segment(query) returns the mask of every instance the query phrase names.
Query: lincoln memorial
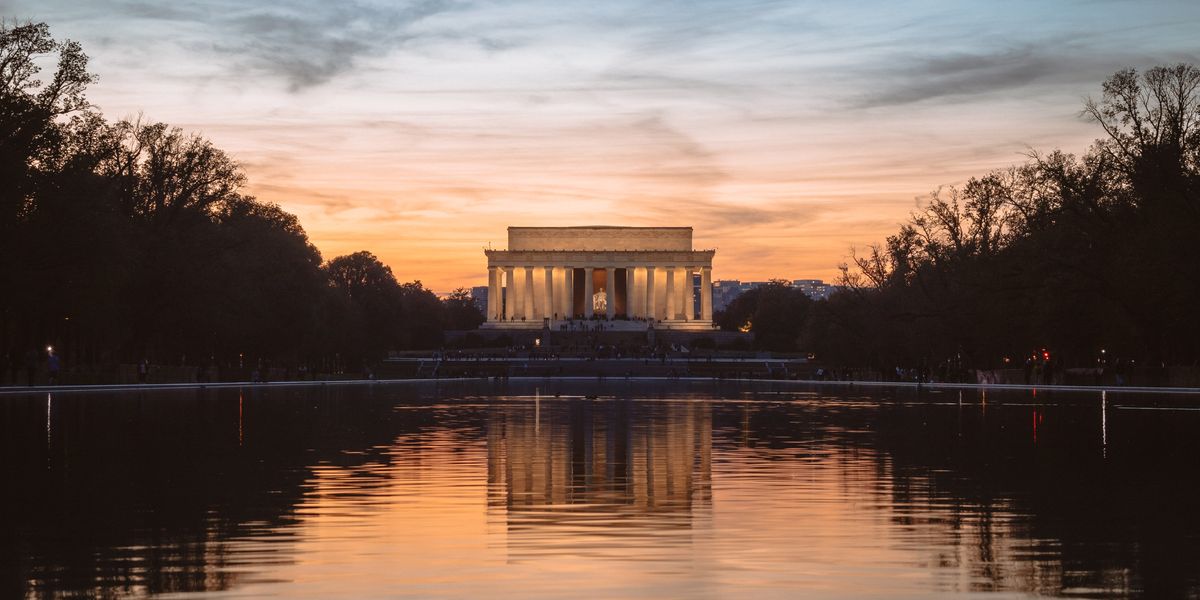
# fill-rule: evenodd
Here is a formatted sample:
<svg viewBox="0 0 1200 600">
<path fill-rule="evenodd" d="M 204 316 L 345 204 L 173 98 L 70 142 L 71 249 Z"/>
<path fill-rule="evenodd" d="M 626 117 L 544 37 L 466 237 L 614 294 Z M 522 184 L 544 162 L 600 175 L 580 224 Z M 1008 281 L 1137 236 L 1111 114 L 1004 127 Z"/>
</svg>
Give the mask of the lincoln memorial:
<svg viewBox="0 0 1200 600">
<path fill-rule="evenodd" d="M 661 329 L 712 330 L 712 260 L 716 250 L 693 250 L 691 227 L 631 227 L 581 226 L 577 227 L 508 227 L 508 249 L 486 249 L 488 272 L 487 321 L 482 327 L 524 329 L 549 327 L 564 319 L 597 319 L 610 321 L 614 329 L 655 327 Z M 699 286 L 694 283 L 698 273 Z"/>
</svg>

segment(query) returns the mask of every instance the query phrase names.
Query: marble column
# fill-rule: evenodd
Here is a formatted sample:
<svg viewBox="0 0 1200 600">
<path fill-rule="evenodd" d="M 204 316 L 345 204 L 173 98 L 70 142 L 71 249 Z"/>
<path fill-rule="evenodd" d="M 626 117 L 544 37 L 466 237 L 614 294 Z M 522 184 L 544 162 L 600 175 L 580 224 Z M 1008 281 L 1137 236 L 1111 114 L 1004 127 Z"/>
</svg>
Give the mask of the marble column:
<svg viewBox="0 0 1200 600">
<path fill-rule="evenodd" d="M 524 268 L 517 267 L 513 269 L 515 275 L 513 288 L 514 300 L 514 320 L 519 321 L 523 320 L 525 313 L 525 307 L 529 300 L 525 293 L 524 276 Z"/>
<path fill-rule="evenodd" d="M 683 295 L 683 301 L 684 319 L 687 321 L 693 321 L 695 318 L 695 309 L 694 296 L 693 279 L 692 275 L 693 269 L 690 267 L 685 267 L 682 272 L 684 276 Z"/>
<path fill-rule="evenodd" d="M 554 319 L 554 313 L 558 313 L 559 318 L 563 317 L 563 311 L 559 309 L 563 307 L 563 300 L 558 298 L 558 295 L 563 292 L 563 285 L 558 283 L 558 268 L 555 266 L 547 266 L 546 270 L 550 272 L 550 281 L 546 282 L 550 284 L 550 293 L 546 294 L 547 298 L 550 298 L 550 307 L 546 312 L 546 316 Z"/>
<path fill-rule="evenodd" d="M 678 306 L 675 282 L 677 271 L 676 267 L 666 267 L 665 272 L 666 279 L 665 283 L 666 287 L 666 320 L 673 320 L 677 319 Z"/>
<path fill-rule="evenodd" d="M 497 289 L 498 270 L 496 266 L 488 266 L 488 287 L 487 306 L 486 321 L 494 321 L 498 320 L 496 307 L 499 305 L 499 301 Z"/>
<path fill-rule="evenodd" d="M 564 304 L 564 313 L 567 318 L 573 319 L 575 315 L 574 300 L 574 267 L 568 266 L 564 267 L 563 280 L 564 284 L 563 286 L 564 292 L 563 296 Z"/>
<path fill-rule="evenodd" d="M 701 267 L 701 286 L 700 290 L 701 304 L 701 320 L 708 321 L 712 321 L 712 290 L 711 267 Z"/>
<path fill-rule="evenodd" d="M 584 313 L 583 311 L 584 318 L 589 319 L 594 315 L 594 306 L 593 302 L 594 290 L 594 271 L 593 267 L 584 267 L 584 284 L 583 288 L 584 294 L 583 302 Z"/>
<path fill-rule="evenodd" d="M 606 318 L 611 321 L 615 316 L 615 287 L 615 267 L 606 267 L 606 281 L 605 285 L 606 289 Z"/>
<path fill-rule="evenodd" d="M 505 267 L 505 287 L 504 316 L 505 320 L 512 321 L 517 314 L 516 310 L 517 296 L 515 280 L 515 267 Z"/>
<path fill-rule="evenodd" d="M 657 319 L 657 313 L 655 309 L 655 267 L 649 265 L 646 269 L 645 297 L 644 315 L 651 320 Z"/>
<path fill-rule="evenodd" d="M 633 300 L 635 309 L 635 314 L 638 318 L 642 318 L 646 316 L 645 311 L 645 268 L 634 268 L 635 282 L 635 296 Z"/>
<path fill-rule="evenodd" d="M 544 304 L 543 317 L 554 318 L 556 310 L 553 300 L 553 267 L 546 266 L 544 270 L 545 275 L 544 288 Z"/>
<path fill-rule="evenodd" d="M 534 280 L 533 267 L 525 267 L 525 275 L 524 288 L 525 292 L 523 296 L 524 308 L 524 316 L 527 321 L 531 321 L 536 318 L 537 308 L 536 297 L 534 293 Z"/>
<path fill-rule="evenodd" d="M 625 296 L 625 314 L 627 319 L 632 319 L 635 315 L 633 301 L 635 297 L 635 272 L 634 267 L 628 266 L 625 269 L 626 278 L 625 287 L 626 285 Z"/>
</svg>

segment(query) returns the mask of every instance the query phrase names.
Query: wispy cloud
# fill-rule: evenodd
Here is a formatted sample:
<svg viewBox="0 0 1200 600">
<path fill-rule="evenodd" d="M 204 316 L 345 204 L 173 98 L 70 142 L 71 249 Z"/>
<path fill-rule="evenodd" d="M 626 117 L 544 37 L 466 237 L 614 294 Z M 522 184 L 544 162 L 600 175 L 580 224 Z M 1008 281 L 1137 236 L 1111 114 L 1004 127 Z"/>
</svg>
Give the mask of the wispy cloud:
<svg viewBox="0 0 1200 600">
<path fill-rule="evenodd" d="M 233 58 L 234 64 L 282 77 L 293 92 L 324 83 L 353 68 L 360 57 L 384 55 L 418 36 L 411 27 L 428 17 L 455 9 L 458 5 L 450 0 L 422 0 L 394 9 L 357 2 L 305 2 L 287 9 L 272 8 L 256 9 L 215 18 L 214 26 L 230 29 L 232 34 L 213 46 L 216 50 Z"/>
<path fill-rule="evenodd" d="M 900 105 L 934 99 L 959 98 L 1002 91 L 1012 92 L 1022 86 L 1060 74 L 1065 65 L 1051 56 L 1045 48 L 1029 45 L 1014 48 L 1007 48 L 989 53 L 955 53 L 944 55 L 929 55 L 907 59 L 900 57 L 886 70 L 881 69 L 877 74 L 880 84 L 878 91 L 868 91 L 858 104 L 864 107 Z"/>
</svg>

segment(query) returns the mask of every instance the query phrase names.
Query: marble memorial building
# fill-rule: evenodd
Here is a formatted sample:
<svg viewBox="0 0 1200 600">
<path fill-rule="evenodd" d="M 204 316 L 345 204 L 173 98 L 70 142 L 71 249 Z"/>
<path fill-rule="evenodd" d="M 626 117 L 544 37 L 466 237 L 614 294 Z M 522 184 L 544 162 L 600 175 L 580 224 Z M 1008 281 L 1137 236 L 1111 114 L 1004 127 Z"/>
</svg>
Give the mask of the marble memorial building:
<svg viewBox="0 0 1200 600">
<path fill-rule="evenodd" d="M 651 325 L 659 329 L 712 330 L 712 260 L 716 250 L 693 250 L 691 227 L 633 227 L 581 226 L 577 227 L 508 227 L 508 249 L 486 249 L 488 268 L 487 322 L 482 327 L 526 329 L 552 326 L 565 319 L 597 319 L 610 321 L 614 329 L 645 328 Z"/>
</svg>

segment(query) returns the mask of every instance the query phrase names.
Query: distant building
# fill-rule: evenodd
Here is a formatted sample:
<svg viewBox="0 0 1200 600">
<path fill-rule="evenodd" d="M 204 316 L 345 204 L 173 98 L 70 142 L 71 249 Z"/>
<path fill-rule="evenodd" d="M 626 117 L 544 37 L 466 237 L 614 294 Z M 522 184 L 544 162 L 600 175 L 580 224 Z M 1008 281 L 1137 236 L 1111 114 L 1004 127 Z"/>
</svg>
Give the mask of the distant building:
<svg viewBox="0 0 1200 600">
<path fill-rule="evenodd" d="M 471 288 L 471 297 L 474 303 L 481 313 L 486 314 L 489 286 L 476 286 Z"/>
<path fill-rule="evenodd" d="M 837 286 L 825 283 L 821 280 L 811 279 L 799 279 L 792 282 L 793 287 L 799 288 L 802 291 L 810 298 L 814 300 L 823 300 L 827 298 L 840 288 Z"/>
<path fill-rule="evenodd" d="M 742 282 L 738 280 L 718 280 L 713 283 L 713 300 L 714 310 L 725 310 L 732 301 L 743 293 L 763 284 L 764 282 Z"/>
<path fill-rule="evenodd" d="M 765 281 L 744 282 L 737 280 L 718 280 L 713 283 L 713 302 L 714 310 L 725 310 L 732 301 L 743 293 L 769 283 Z M 792 281 L 790 285 L 799 289 L 814 300 L 824 300 L 838 290 L 839 286 L 828 284 L 821 280 L 811 279 L 798 279 Z"/>
</svg>

